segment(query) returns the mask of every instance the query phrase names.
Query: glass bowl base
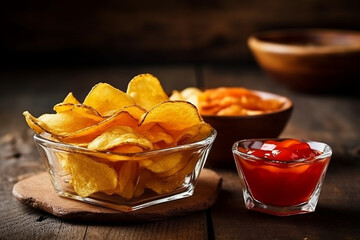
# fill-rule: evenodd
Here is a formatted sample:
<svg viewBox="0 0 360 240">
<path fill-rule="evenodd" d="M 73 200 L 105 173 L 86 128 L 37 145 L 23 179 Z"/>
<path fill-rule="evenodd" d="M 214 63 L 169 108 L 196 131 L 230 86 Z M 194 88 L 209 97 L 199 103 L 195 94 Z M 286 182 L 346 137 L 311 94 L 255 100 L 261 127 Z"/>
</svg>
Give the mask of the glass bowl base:
<svg viewBox="0 0 360 240">
<path fill-rule="evenodd" d="M 253 198 L 249 192 L 247 191 L 243 191 L 243 193 L 245 205 L 247 209 L 261 212 L 277 216 L 288 216 L 307 213 L 314 212 L 318 201 L 319 196 L 319 192 L 317 191 L 314 193 L 308 201 L 300 204 L 289 206 L 277 206 L 266 204 Z"/>
</svg>

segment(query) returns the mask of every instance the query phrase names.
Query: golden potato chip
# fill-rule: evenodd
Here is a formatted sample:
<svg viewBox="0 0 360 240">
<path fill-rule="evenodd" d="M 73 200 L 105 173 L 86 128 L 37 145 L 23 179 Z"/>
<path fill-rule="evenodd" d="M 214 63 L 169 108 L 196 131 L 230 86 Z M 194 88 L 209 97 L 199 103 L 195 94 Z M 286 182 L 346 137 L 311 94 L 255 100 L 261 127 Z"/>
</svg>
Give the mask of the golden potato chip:
<svg viewBox="0 0 360 240">
<path fill-rule="evenodd" d="M 53 108 L 53 110 L 57 113 L 59 113 L 67 111 L 72 110 L 72 109 L 74 105 L 73 103 L 58 103 L 60 104 L 56 104 Z"/>
<path fill-rule="evenodd" d="M 144 114 L 140 120 L 140 125 L 145 125 L 151 123 L 157 123 L 164 128 L 168 130 L 181 130 L 192 126 L 201 122 L 202 120 L 201 116 L 200 116 L 196 107 L 190 103 L 186 101 L 166 101 L 159 104 L 150 110 L 145 114 Z"/>
<path fill-rule="evenodd" d="M 125 126 L 115 126 L 105 131 L 91 142 L 88 145 L 88 149 L 100 151 L 106 151 L 115 147 L 126 144 L 130 145 L 134 145 L 142 148 L 145 150 L 152 150 L 153 148 L 152 142 L 146 138 L 142 135 L 134 131 L 131 127 Z"/>
<path fill-rule="evenodd" d="M 170 100 L 181 100 L 188 101 L 196 106 L 200 105 L 199 104 L 199 95 L 203 93 L 202 92 L 200 89 L 193 87 L 189 87 L 187 88 L 186 88 L 180 92 L 175 90 L 174 92 L 173 90 L 171 97 L 170 95 Z"/>
<path fill-rule="evenodd" d="M 170 176 L 171 177 L 160 178 L 155 174 L 149 171 L 144 170 L 142 173 L 143 175 L 143 181 L 146 181 L 145 186 L 158 194 L 164 194 L 175 191 L 176 189 L 180 187 L 184 180 L 184 176 L 178 174 Z"/>
<path fill-rule="evenodd" d="M 97 121 L 79 116 L 70 110 L 64 112 L 53 114 L 44 114 L 37 118 L 33 117 L 30 113 L 26 112 L 23 113 L 28 121 L 29 119 L 30 125 L 35 131 L 39 133 L 45 131 L 56 136 L 69 134 L 79 130 L 93 125 L 97 123 Z"/>
<path fill-rule="evenodd" d="M 158 79 L 154 76 L 150 74 L 141 74 L 136 76 L 129 82 L 128 87 L 126 93 L 134 99 L 137 105 L 139 105 L 143 107 L 147 110 L 162 102 L 169 100 L 168 96 L 164 91 Z"/>
<path fill-rule="evenodd" d="M 174 143 L 174 138 L 163 128 L 158 124 L 155 124 L 145 131 L 144 130 L 140 128 L 139 130 L 154 144 L 157 143 L 162 142 L 166 145 L 172 145 L 170 144 Z"/>
<path fill-rule="evenodd" d="M 108 150 L 111 152 L 118 153 L 136 153 L 143 152 L 144 150 L 144 149 L 138 146 L 130 144 L 126 144 L 118 146 Z"/>
<path fill-rule="evenodd" d="M 83 103 L 85 105 L 91 106 L 93 108 L 103 116 L 107 115 L 109 111 L 115 111 L 127 106 L 135 104 L 134 100 L 127 94 L 116 88 L 115 88 L 109 84 L 105 83 L 99 83 L 95 85 L 86 97 Z"/>
<path fill-rule="evenodd" d="M 139 166 L 137 162 L 135 161 L 127 161 L 123 163 L 122 164 L 119 173 L 119 182 L 118 191 L 119 195 L 125 198 L 130 199 L 133 197 L 140 173 L 139 170 Z"/>
<path fill-rule="evenodd" d="M 82 143 L 89 143 L 97 137 L 106 130 L 114 126 L 129 126 L 134 129 L 138 129 L 138 116 L 140 116 L 144 113 L 142 109 L 138 105 L 134 105 L 127 107 L 123 108 L 116 112 L 111 116 L 102 121 L 90 126 L 71 133 L 59 136 L 62 141 L 69 143 L 77 144 Z"/>
<path fill-rule="evenodd" d="M 200 123 L 194 125 L 188 128 L 184 129 L 180 131 L 171 131 L 171 134 L 174 136 L 176 145 L 181 145 L 189 143 L 198 141 L 204 139 L 211 133 L 212 129 L 212 127 L 208 124 L 204 122 L 200 122 Z"/>
<path fill-rule="evenodd" d="M 82 117 L 89 118 L 99 122 L 105 119 L 93 108 L 89 106 L 82 104 L 65 103 L 61 103 L 54 106 L 54 110 L 58 113 L 61 113 L 69 110 L 73 111 L 74 114 L 77 114 L 81 116 Z"/>
<path fill-rule="evenodd" d="M 38 120 L 27 111 L 24 111 L 23 114 L 25 117 L 25 119 L 29 127 L 35 131 L 35 132 L 39 134 L 45 131 L 45 129 L 44 129 L 38 124 Z"/>
<path fill-rule="evenodd" d="M 168 171 L 173 168 L 177 166 L 181 161 L 182 159 L 182 154 L 180 153 L 175 153 L 177 152 L 170 154 L 161 155 L 151 158 L 152 162 L 153 163 L 147 166 L 146 167 L 146 168 L 155 173 L 160 173 Z"/>
<path fill-rule="evenodd" d="M 80 103 L 75 97 L 71 91 L 65 98 L 62 103 L 67 103 L 78 104 Z"/>
<path fill-rule="evenodd" d="M 116 188 L 118 183 L 118 176 L 114 169 L 110 167 L 106 164 L 97 162 L 86 156 L 82 154 L 68 154 L 67 157 L 68 166 L 70 166 L 71 178 L 70 184 L 74 187 L 74 189 L 79 196 L 83 197 L 87 197 L 93 193 L 103 191 L 110 191 Z"/>
<path fill-rule="evenodd" d="M 64 152 L 57 152 L 56 155 L 58 160 L 60 164 L 60 167 L 66 172 L 70 174 L 71 174 L 71 168 L 69 164 L 68 157 L 69 154 Z"/>
</svg>

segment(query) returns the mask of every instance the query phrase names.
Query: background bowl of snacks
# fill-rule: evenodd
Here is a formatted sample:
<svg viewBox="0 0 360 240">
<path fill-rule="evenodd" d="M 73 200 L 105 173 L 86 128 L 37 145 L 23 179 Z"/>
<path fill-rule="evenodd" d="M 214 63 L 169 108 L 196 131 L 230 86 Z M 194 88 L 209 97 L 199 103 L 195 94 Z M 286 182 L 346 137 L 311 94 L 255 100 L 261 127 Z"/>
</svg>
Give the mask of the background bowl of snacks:
<svg viewBox="0 0 360 240">
<path fill-rule="evenodd" d="M 248 40 L 248 45 L 255 58 L 258 63 L 273 80 L 293 90 L 307 92 L 320 92 L 329 91 L 340 88 L 351 89 L 351 84 L 355 82 L 360 74 L 360 32 L 341 30 L 311 29 L 293 29 L 289 30 L 277 30 L 253 34 Z"/>
<path fill-rule="evenodd" d="M 135 77 L 130 81 L 126 93 L 106 83 L 99 83 L 93 87 L 81 104 L 72 93 L 68 93 L 64 101 L 54 106 L 55 113 L 47 114 L 35 117 L 27 111 L 23 113 L 30 128 L 36 132 L 34 139 L 40 153 L 44 159 L 54 187 L 58 195 L 81 201 L 128 212 L 157 204 L 187 197 L 192 195 L 197 181 L 216 136 L 216 131 L 208 124 L 204 122 L 196 107 L 191 103 L 184 101 L 170 101 L 157 78 L 149 74 L 142 74 Z"/>
<path fill-rule="evenodd" d="M 174 91 L 170 98 L 188 100 L 198 107 L 199 111 L 205 122 L 209 123 L 217 132 L 217 136 L 207 162 L 207 166 L 222 168 L 235 167 L 231 150 L 233 143 L 241 139 L 254 138 L 269 138 L 278 137 L 289 121 L 293 108 L 293 102 L 285 96 L 281 96 L 270 92 L 260 91 L 237 87 L 220 87 L 217 88 L 201 90 L 196 88 L 188 88 L 181 91 Z"/>
</svg>

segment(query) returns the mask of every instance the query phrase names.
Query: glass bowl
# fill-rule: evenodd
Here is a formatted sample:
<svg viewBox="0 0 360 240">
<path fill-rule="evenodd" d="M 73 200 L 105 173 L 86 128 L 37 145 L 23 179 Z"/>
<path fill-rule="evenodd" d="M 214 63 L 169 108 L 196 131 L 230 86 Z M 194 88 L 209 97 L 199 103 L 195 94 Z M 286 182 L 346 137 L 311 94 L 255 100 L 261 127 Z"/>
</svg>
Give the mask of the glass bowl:
<svg viewBox="0 0 360 240">
<path fill-rule="evenodd" d="M 96 205 L 126 212 L 133 211 L 154 205 L 192 196 L 200 173 L 203 168 L 212 145 L 216 137 L 216 132 L 213 128 L 211 133 L 206 139 L 196 142 L 169 148 L 138 153 L 131 153 L 123 154 L 117 153 L 92 151 L 86 148 L 57 142 L 43 135 L 34 135 L 35 142 L 42 157 L 45 161 L 46 167 L 55 190 L 60 196 Z"/>
<path fill-rule="evenodd" d="M 246 139 L 234 143 L 232 150 L 242 186 L 243 195 L 246 208 L 271 214 L 280 216 L 284 216 L 311 212 L 315 211 L 316 206 L 320 195 L 321 188 L 332 153 L 331 147 L 324 143 L 306 140 L 299 140 L 308 144 L 312 150 L 315 150 L 319 155 L 307 157 L 295 160 L 290 159 L 280 160 L 274 160 L 260 156 L 258 157 L 251 154 L 255 150 L 259 150 L 267 140 L 281 141 L 286 139 Z"/>
</svg>

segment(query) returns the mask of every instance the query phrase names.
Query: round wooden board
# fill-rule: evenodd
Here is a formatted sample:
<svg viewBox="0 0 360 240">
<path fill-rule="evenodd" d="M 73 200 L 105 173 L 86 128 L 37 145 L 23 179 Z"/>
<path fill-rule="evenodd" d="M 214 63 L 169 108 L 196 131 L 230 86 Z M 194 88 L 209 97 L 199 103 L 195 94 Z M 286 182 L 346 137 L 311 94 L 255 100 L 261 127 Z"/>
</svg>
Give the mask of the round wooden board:
<svg viewBox="0 0 360 240">
<path fill-rule="evenodd" d="M 220 176 L 214 171 L 207 169 L 203 169 L 197 182 L 193 196 L 186 198 L 156 205 L 131 212 L 123 212 L 111 209 L 101 207 L 70 199 L 58 196 L 53 187 L 47 172 L 41 173 L 20 181 L 13 186 L 13 195 L 21 202 L 32 207 L 43 210 L 63 219 L 78 221 L 93 222 L 143 222 L 160 220 L 176 216 L 179 216 L 206 209 L 213 205 L 221 188 L 222 180 Z"/>
</svg>

